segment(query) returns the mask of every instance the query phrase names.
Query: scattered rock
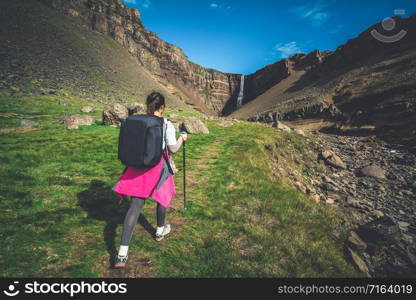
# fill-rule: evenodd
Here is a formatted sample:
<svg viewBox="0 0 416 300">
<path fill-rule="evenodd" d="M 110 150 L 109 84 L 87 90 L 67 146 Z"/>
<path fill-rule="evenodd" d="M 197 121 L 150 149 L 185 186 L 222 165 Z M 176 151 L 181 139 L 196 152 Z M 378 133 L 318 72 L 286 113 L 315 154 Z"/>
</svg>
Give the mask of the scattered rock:
<svg viewBox="0 0 416 300">
<path fill-rule="evenodd" d="M 111 105 L 107 106 L 103 112 L 103 124 L 106 125 L 115 125 L 120 126 L 121 122 L 121 119 L 125 119 L 127 118 L 129 114 L 128 109 L 124 106 L 120 104 L 113 104 L 115 105 Z"/>
<path fill-rule="evenodd" d="M 66 106 L 68 106 L 68 103 L 65 101 L 61 99 L 58 101 L 59 105 Z"/>
<path fill-rule="evenodd" d="M 342 212 L 345 228 L 356 233 L 361 240 L 354 242 L 355 236 L 346 241 L 346 246 L 355 251 L 354 262 L 364 272 L 376 277 L 409 277 L 416 273 L 416 247 L 414 242 L 416 238 L 414 227 L 416 212 L 414 208 L 414 196 L 416 192 L 416 184 L 414 184 L 416 158 L 415 154 L 400 146 L 388 144 L 384 141 L 377 138 L 316 133 L 312 142 L 315 150 L 320 154 L 318 158 L 319 165 L 314 168 L 315 172 L 320 173 L 321 182 L 316 185 L 324 192 L 320 199 L 322 203 L 337 204 L 337 208 Z M 342 161 L 347 168 L 335 170 L 330 162 L 335 153 Z M 338 200 L 334 197 L 335 193 L 343 196 Z M 368 165 L 367 171 L 360 172 Z M 365 243 L 367 247 L 362 246 L 361 241 Z"/>
<path fill-rule="evenodd" d="M 357 249 L 361 251 L 363 251 L 367 248 L 367 244 L 363 241 L 357 233 L 353 231 L 352 230 L 348 239 L 349 242 Z"/>
<path fill-rule="evenodd" d="M 326 151 L 322 151 L 321 156 L 324 158 L 325 162 L 334 167 L 340 168 L 342 169 L 346 169 L 346 165 L 345 164 L 340 157 L 330 150 L 324 150 Z"/>
<path fill-rule="evenodd" d="M 128 115 L 142 114 L 145 113 L 145 109 L 144 105 L 137 102 L 132 102 L 134 103 L 129 103 L 127 106 L 128 111 Z"/>
<path fill-rule="evenodd" d="M 297 129 L 294 129 L 294 132 L 300 135 L 305 137 L 306 135 L 304 131 L 300 129 L 295 128 Z"/>
<path fill-rule="evenodd" d="M 360 170 L 361 175 L 368 177 L 371 177 L 381 179 L 386 179 L 385 172 L 380 166 L 376 165 L 371 165 L 366 167 L 365 167 Z"/>
<path fill-rule="evenodd" d="M 413 195 L 413 192 L 409 190 L 400 190 L 400 191 L 402 195 L 411 196 Z"/>
<path fill-rule="evenodd" d="M 192 117 L 185 120 L 180 127 L 181 127 L 181 129 L 185 130 L 189 133 L 194 134 L 208 134 L 209 132 L 208 128 L 206 127 L 202 121 L 196 118 Z"/>
<path fill-rule="evenodd" d="M 297 189 L 303 193 L 306 193 L 306 189 L 303 184 L 302 185 L 299 181 L 295 181 L 293 184 Z"/>
<path fill-rule="evenodd" d="M 284 131 L 291 132 L 291 129 L 287 126 L 281 122 L 279 121 L 277 121 L 272 124 L 272 127 L 274 127 L 280 130 Z"/>
<path fill-rule="evenodd" d="M 312 194 L 314 195 L 311 195 L 311 199 L 317 203 L 319 204 L 320 202 L 320 195 L 316 194 Z"/>
<path fill-rule="evenodd" d="M 399 220 L 398 225 L 401 229 L 407 229 L 408 226 L 410 226 L 410 224 L 406 222 L 400 221 Z"/>
<path fill-rule="evenodd" d="M 379 218 L 384 216 L 384 213 L 383 212 L 379 210 L 375 210 L 374 212 L 375 216 Z"/>
<path fill-rule="evenodd" d="M 324 150 L 326 151 L 322 151 L 321 156 L 325 159 L 327 159 L 333 155 L 333 152 L 329 150 Z"/>
<path fill-rule="evenodd" d="M 333 202 L 337 201 L 340 201 L 342 199 L 342 195 L 341 195 L 338 193 L 337 193 L 332 192 L 328 193 L 328 201 L 329 199 L 332 200 Z"/>
<path fill-rule="evenodd" d="M 72 115 L 66 116 L 57 122 L 65 124 L 68 130 L 72 130 L 77 129 L 81 126 L 87 126 L 91 125 L 95 123 L 95 119 L 91 116 L 84 115 L 80 115 L 76 114 L 77 115 Z"/>
<path fill-rule="evenodd" d="M 81 111 L 85 113 L 91 113 L 95 112 L 95 109 L 93 107 L 89 106 L 86 106 L 82 108 Z"/>
<path fill-rule="evenodd" d="M 316 191 L 312 186 L 308 185 L 306 185 L 305 188 L 306 190 L 306 194 L 311 195 L 309 194 L 314 194 Z"/>
<path fill-rule="evenodd" d="M 13 86 L 8 89 L 14 93 L 19 93 L 20 92 L 20 88 L 14 87 Z"/>
<path fill-rule="evenodd" d="M 368 276 L 369 276 L 369 270 L 366 264 L 362 258 L 353 250 L 350 248 L 348 248 L 348 250 L 351 256 L 352 260 L 358 268 L 361 271 Z"/>
<path fill-rule="evenodd" d="M 335 185 L 328 183 L 323 183 L 321 186 L 322 189 L 329 192 L 336 192 L 338 190 Z"/>
<path fill-rule="evenodd" d="M 326 200 L 325 198 L 325 203 L 329 205 L 331 205 L 335 203 L 333 199 L 329 198 L 327 198 Z"/>
<path fill-rule="evenodd" d="M 361 207 L 361 206 L 360 202 L 356 199 L 354 197 L 348 196 L 346 199 L 347 204 L 354 207 Z"/>
<path fill-rule="evenodd" d="M 221 120 L 218 124 L 219 126 L 224 127 L 228 127 L 233 125 L 233 122 L 232 121 L 224 120 L 222 122 Z"/>
<path fill-rule="evenodd" d="M 322 178 L 323 182 L 329 183 L 334 185 L 335 186 L 337 185 L 331 178 L 325 175 L 323 175 Z"/>
</svg>

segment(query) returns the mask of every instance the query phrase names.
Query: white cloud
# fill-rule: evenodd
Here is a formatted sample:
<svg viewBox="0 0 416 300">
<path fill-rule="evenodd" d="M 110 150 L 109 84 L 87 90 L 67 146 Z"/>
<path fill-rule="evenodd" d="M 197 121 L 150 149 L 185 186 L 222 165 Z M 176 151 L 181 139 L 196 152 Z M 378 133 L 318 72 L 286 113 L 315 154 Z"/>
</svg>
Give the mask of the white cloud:
<svg viewBox="0 0 416 300">
<path fill-rule="evenodd" d="M 220 10 L 224 12 L 228 12 L 231 8 L 231 6 L 218 3 L 210 3 L 209 6 L 211 9 Z"/>
<path fill-rule="evenodd" d="M 281 59 L 294 55 L 294 54 L 302 52 L 301 49 L 297 43 L 298 42 L 293 41 L 292 42 L 284 43 L 280 43 L 276 44 L 274 48 L 275 54 L 277 54 L 279 57 Z"/>
<path fill-rule="evenodd" d="M 316 2 L 314 2 L 299 6 L 293 7 L 291 10 L 298 18 L 309 21 L 313 26 L 317 27 L 322 25 L 328 20 L 331 15 L 326 9 L 328 5 L 328 3 L 323 4 L 320 0 Z"/>
<path fill-rule="evenodd" d="M 143 8 L 149 8 L 151 6 L 151 2 L 148 0 L 143 0 L 145 1 L 140 1 L 142 2 L 141 5 Z"/>
<path fill-rule="evenodd" d="M 129 5 L 140 6 L 142 8 L 146 9 L 150 7 L 151 5 L 151 1 L 149 0 L 123 0 L 125 4 Z"/>
</svg>

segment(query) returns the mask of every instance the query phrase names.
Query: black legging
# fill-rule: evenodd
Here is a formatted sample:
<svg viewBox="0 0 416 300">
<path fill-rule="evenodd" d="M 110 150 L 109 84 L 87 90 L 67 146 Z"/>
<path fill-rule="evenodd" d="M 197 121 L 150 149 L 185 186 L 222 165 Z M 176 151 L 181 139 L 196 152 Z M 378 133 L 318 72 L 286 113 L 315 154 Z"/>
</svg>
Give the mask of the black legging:
<svg viewBox="0 0 416 300">
<path fill-rule="evenodd" d="M 131 197 L 131 202 L 130 207 L 125 217 L 122 237 L 121 242 L 121 246 L 128 246 L 131 240 L 135 225 L 136 225 L 140 214 L 140 212 L 143 207 L 145 203 L 145 198 Z M 161 205 L 157 202 L 156 216 L 157 214 L 157 227 L 161 227 L 165 225 L 166 208 Z"/>
</svg>

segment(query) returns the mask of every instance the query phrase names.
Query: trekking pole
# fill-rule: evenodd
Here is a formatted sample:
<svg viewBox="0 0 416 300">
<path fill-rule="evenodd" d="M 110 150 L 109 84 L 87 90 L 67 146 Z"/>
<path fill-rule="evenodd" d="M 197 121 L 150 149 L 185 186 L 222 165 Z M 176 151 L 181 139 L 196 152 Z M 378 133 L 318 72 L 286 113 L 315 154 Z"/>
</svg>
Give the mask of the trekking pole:
<svg viewBox="0 0 416 300">
<path fill-rule="evenodd" d="M 183 191 L 184 201 L 183 210 L 184 210 L 188 209 L 186 207 L 186 143 L 187 142 L 183 141 Z M 186 131 L 182 131 L 181 134 L 187 134 L 187 132 Z"/>
</svg>

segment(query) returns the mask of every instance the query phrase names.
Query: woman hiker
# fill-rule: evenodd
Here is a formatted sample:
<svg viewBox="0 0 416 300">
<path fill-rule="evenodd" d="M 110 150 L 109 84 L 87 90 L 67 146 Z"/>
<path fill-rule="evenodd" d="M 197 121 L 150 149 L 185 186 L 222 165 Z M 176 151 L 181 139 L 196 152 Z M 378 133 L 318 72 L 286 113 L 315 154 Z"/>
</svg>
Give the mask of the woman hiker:
<svg viewBox="0 0 416 300">
<path fill-rule="evenodd" d="M 171 230 L 170 224 L 165 224 L 165 220 L 167 208 L 169 207 L 175 193 L 175 187 L 173 178 L 172 169 L 168 152 L 173 153 L 178 151 L 183 142 L 187 140 L 187 134 L 181 134 L 178 140 L 176 140 L 175 129 L 172 123 L 164 118 L 164 135 L 163 144 L 164 154 L 157 165 L 149 169 L 141 169 L 134 167 L 127 167 L 120 179 L 113 187 L 113 191 L 120 196 L 131 196 L 131 200 L 130 207 L 125 217 L 124 222 L 121 243 L 114 267 L 117 268 L 124 268 L 128 257 L 128 249 L 131 238 L 141 210 L 145 203 L 146 198 L 153 198 L 157 203 L 156 213 L 157 221 L 157 227 L 155 235 L 155 241 L 161 241 Z M 147 98 L 147 114 L 162 117 L 165 109 L 165 99 L 163 95 L 154 91 Z"/>
</svg>

